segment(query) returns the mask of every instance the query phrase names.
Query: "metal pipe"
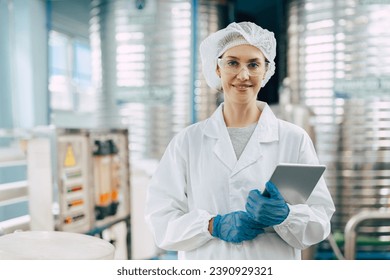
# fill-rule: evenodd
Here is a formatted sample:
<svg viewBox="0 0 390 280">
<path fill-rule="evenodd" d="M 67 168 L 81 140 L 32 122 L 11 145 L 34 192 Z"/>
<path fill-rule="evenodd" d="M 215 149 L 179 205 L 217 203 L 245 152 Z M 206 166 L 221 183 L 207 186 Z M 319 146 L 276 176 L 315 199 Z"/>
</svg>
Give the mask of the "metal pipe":
<svg viewBox="0 0 390 280">
<path fill-rule="evenodd" d="M 356 249 L 356 245 L 357 233 L 356 231 L 360 224 L 368 220 L 386 220 L 390 221 L 390 212 L 368 211 L 363 211 L 351 217 L 347 223 L 345 229 L 345 242 L 344 249 L 345 259 L 350 260 L 355 259 Z"/>
<path fill-rule="evenodd" d="M 28 196 L 27 189 L 27 181 L 21 181 L 17 182 L 4 184 L 0 184 L 0 204 L 6 202 L 10 200 L 19 199 L 27 199 L 27 194 Z"/>
<path fill-rule="evenodd" d="M 333 233 L 331 233 L 328 237 L 327 239 L 335 255 L 338 260 L 345 260 L 345 256 L 342 253 L 335 240 Z"/>
<path fill-rule="evenodd" d="M 0 236 L 12 233 L 16 231 L 21 231 L 30 230 L 30 217 L 29 215 L 25 215 L 16 218 L 7 220 L 2 222 L 0 222 Z"/>
</svg>

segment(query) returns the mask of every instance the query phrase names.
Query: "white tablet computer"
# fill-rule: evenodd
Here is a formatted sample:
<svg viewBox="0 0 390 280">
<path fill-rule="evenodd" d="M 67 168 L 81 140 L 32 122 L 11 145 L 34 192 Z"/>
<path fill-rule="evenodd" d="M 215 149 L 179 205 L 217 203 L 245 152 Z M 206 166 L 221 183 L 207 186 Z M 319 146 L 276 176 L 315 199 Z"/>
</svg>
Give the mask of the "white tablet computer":
<svg viewBox="0 0 390 280">
<path fill-rule="evenodd" d="M 286 202 L 292 205 L 305 203 L 308 198 L 312 192 L 325 170 L 327 166 L 321 165 L 297 164 L 278 164 L 273 173 L 270 180 L 278 189 L 281 194 L 284 198 Z M 266 193 L 268 192 L 263 192 L 265 196 L 270 195 Z"/>
</svg>

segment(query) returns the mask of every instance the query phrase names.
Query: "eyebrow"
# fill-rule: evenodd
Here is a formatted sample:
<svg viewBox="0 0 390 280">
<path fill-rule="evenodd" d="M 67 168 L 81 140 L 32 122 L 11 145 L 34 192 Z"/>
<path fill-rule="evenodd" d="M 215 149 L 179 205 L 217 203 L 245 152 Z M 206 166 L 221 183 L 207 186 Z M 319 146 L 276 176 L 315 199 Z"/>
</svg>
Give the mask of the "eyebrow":
<svg viewBox="0 0 390 280">
<path fill-rule="evenodd" d="M 251 58 L 253 59 L 249 59 L 248 62 L 259 62 L 262 60 L 259 58 Z M 234 59 L 241 60 L 237 57 L 233 56 L 225 56 L 227 57 L 223 57 L 226 58 Z M 265 57 L 265 61 L 267 62 L 267 60 Z"/>
</svg>

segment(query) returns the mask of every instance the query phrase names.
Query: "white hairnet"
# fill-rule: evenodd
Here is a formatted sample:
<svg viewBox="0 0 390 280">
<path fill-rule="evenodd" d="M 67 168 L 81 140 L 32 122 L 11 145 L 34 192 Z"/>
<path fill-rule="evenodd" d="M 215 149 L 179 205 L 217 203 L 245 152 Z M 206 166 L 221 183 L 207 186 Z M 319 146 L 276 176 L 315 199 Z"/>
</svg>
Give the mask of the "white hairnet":
<svg viewBox="0 0 390 280">
<path fill-rule="evenodd" d="M 275 72 L 275 65 L 274 61 L 276 54 L 276 41 L 273 33 L 251 22 L 243 22 L 237 23 L 233 22 L 226 27 L 208 36 L 200 45 L 200 52 L 202 63 L 202 68 L 204 76 L 208 85 L 212 88 L 219 90 L 221 89 L 221 81 L 216 72 L 217 66 L 217 60 L 224 52 L 233 47 L 246 44 L 257 47 L 264 55 L 269 62 L 268 68 L 262 83 L 262 88 L 264 86 Z"/>
</svg>

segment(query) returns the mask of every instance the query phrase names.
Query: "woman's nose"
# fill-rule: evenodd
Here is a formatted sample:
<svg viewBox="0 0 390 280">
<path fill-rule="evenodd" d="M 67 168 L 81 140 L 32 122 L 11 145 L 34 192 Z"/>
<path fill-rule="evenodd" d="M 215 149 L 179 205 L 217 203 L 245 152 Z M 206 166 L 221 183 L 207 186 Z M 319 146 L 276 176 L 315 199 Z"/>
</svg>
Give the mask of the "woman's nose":
<svg viewBox="0 0 390 280">
<path fill-rule="evenodd" d="M 249 73 L 247 68 L 245 67 L 243 67 L 239 72 L 237 75 L 237 78 L 241 80 L 248 80 L 249 78 Z"/>
</svg>

